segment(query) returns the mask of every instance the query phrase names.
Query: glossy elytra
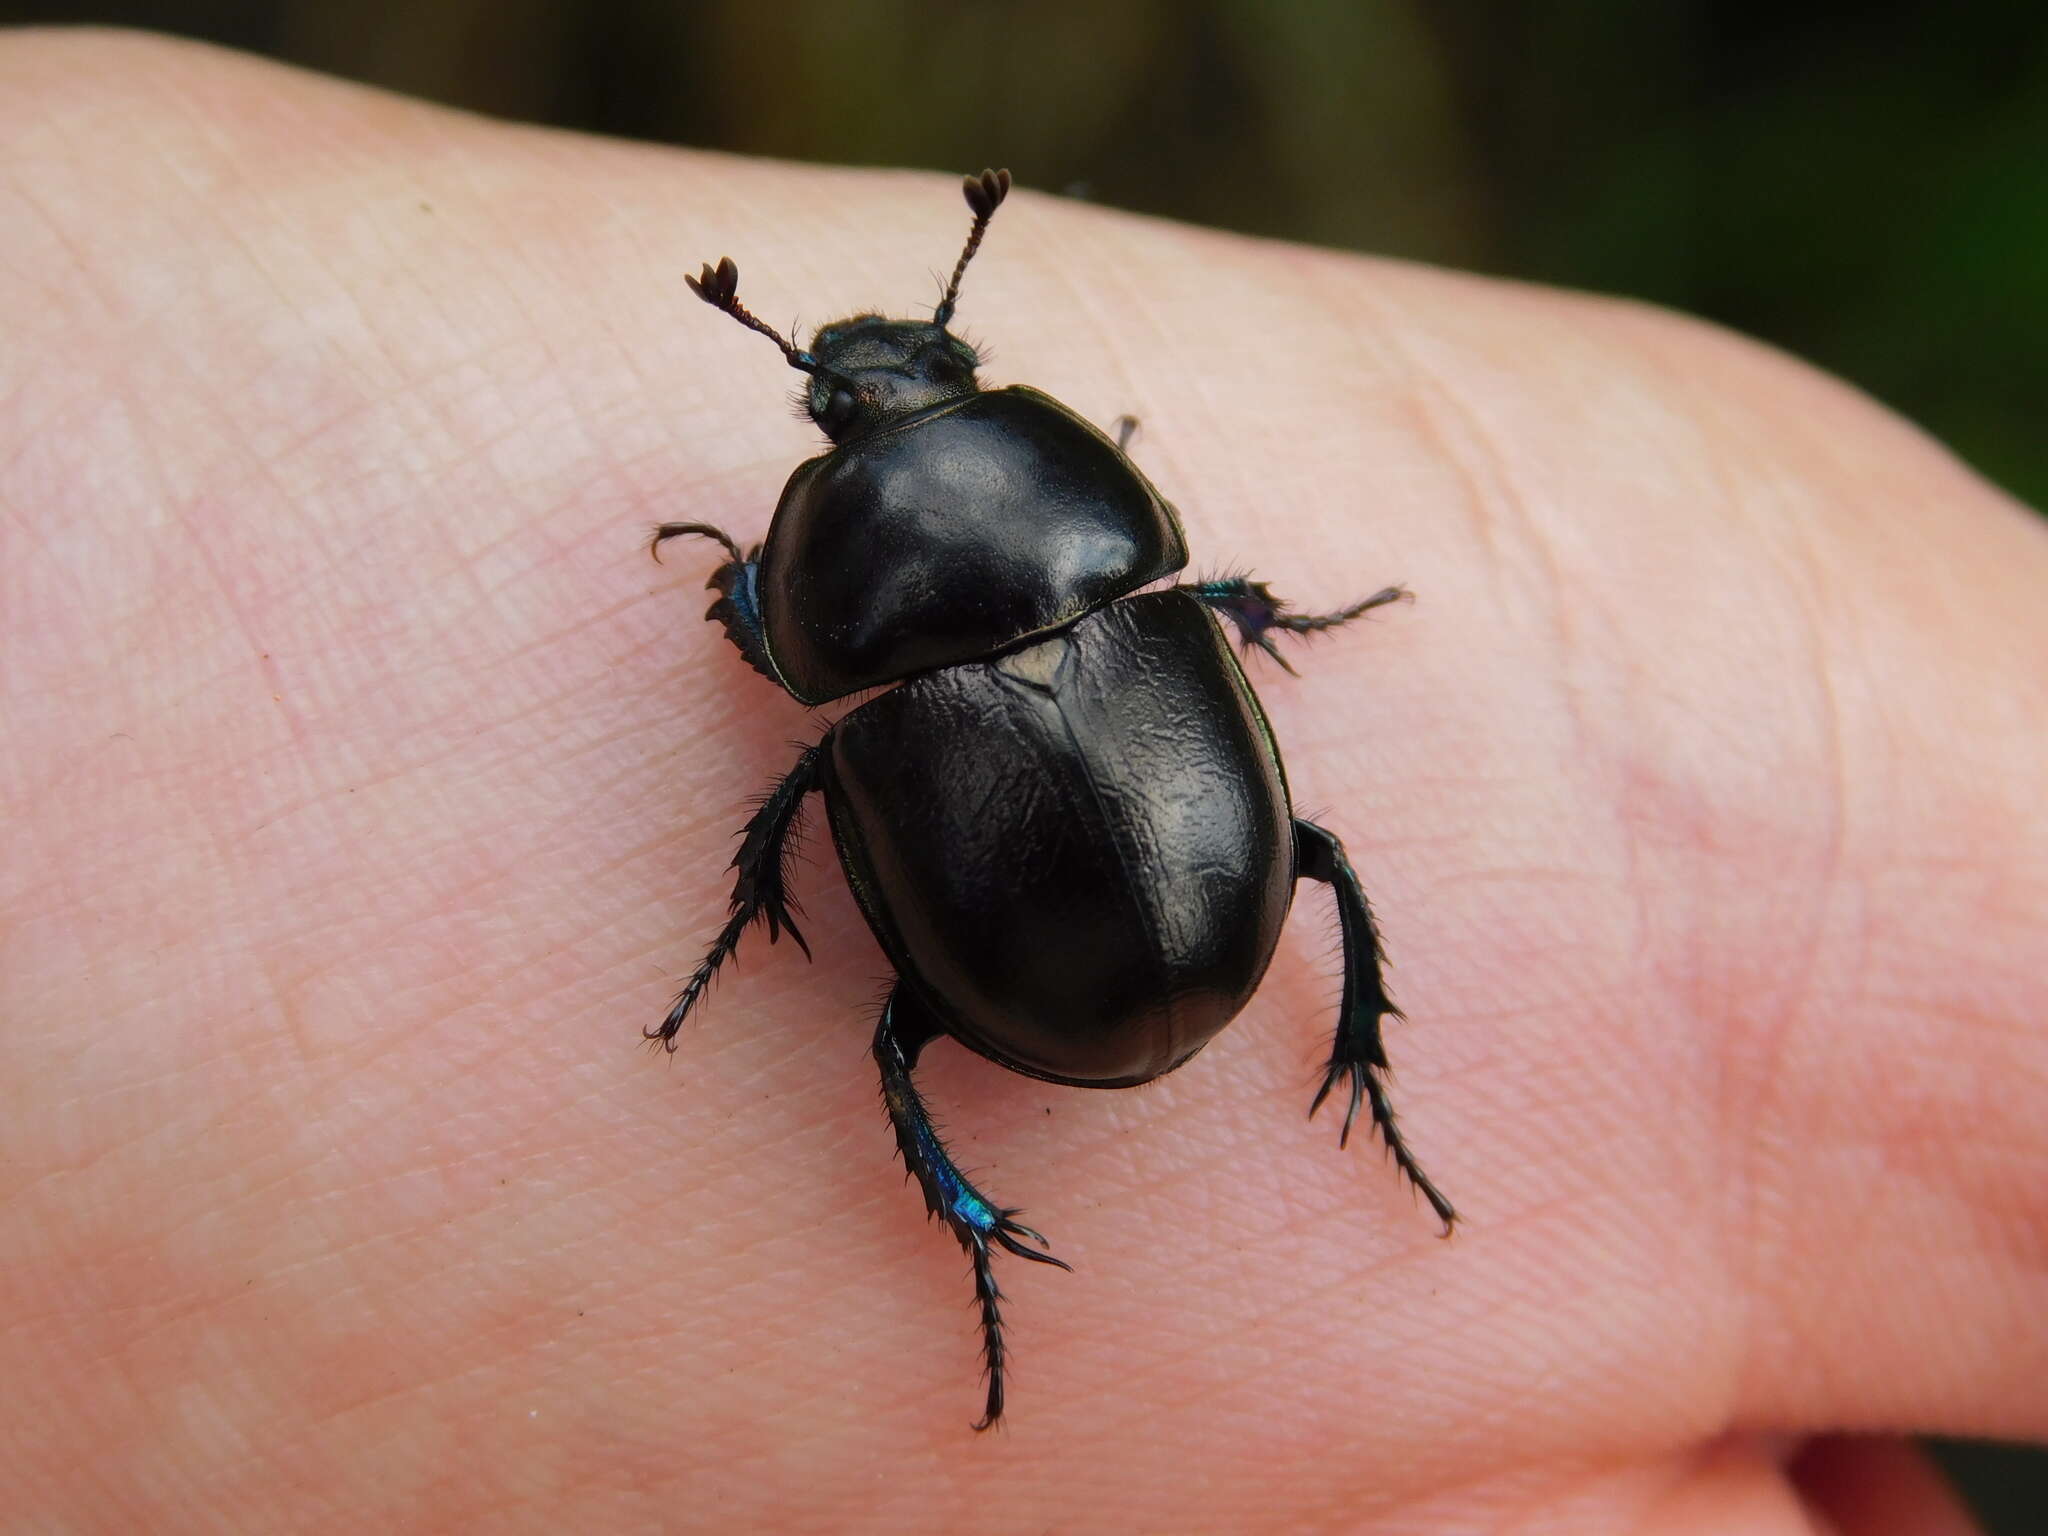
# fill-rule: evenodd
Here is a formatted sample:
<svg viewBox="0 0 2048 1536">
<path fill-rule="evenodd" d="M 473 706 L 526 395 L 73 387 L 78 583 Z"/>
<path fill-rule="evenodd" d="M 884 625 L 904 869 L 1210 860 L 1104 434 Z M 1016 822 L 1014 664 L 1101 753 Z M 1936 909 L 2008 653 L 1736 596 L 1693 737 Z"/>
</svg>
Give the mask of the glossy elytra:
<svg viewBox="0 0 2048 1536">
<path fill-rule="evenodd" d="M 748 551 L 706 523 L 663 523 L 652 541 L 697 534 L 724 547 L 710 611 L 750 665 L 809 706 L 893 684 L 840 717 L 772 788 L 743 830 L 728 920 L 651 1038 L 668 1046 L 752 922 L 805 944 L 791 917 L 787 860 L 805 797 L 821 792 L 845 877 L 897 975 L 872 1044 L 888 1113 L 908 1170 L 972 1260 L 987 1371 L 984 1429 L 1004 1412 L 1005 1352 L 992 1250 L 1064 1268 L 1043 1239 L 962 1175 L 932 1125 L 911 1073 L 929 1042 L 948 1036 L 1005 1067 L 1061 1085 L 1134 1087 L 1182 1066 L 1241 1011 L 1265 972 L 1300 878 L 1333 888 L 1345 974 L 1333 1050 L 1310 1113 L 1337 1089 L 1348 1097 L 1340 1144 L 1365 1105 L 1399 1166 L 1449 1229 L 1455 1215 L 1401 1139 L 1386 1093 L 1382 1019 L 1394 1015 L 1366 897 L 1335 834 L 1292 813 L 1277 744 L 1219 620 L 1284 666 L 1273 633 L 1326 630 L 1407 595 L 1391 587 L 1329 615 L 1294 614 L 1261 583 L 1239 578 L 1146 590 L 1187 563 L 1177 515 L 1116 442 L 1052 398 L 1026 387 L 981 388 L 975 350 L 949 330 L 963 275 L 1011 182 L 1007 171 L 987 171 L 963 184 L 974 223 L 930 322 L 861 315 L 823 327 L 802 350 L 743 307 L 729 258 L 688 281 L 700 298 L 773 342 L 808 381 L 804 405 L 835 446 L 792 473 L 763 543 Z"/>
</svg>

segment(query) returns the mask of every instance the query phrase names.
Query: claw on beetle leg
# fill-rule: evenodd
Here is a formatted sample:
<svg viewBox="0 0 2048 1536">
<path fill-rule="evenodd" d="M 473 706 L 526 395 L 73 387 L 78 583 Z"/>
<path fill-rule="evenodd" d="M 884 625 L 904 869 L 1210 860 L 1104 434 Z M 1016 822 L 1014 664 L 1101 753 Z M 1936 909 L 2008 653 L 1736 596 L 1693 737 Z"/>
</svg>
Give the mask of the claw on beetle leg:
<svg viewBox="0 0 2048 1536">
<path fill-rule="evenodd" d="M 1372 1119 L 1401 1173 L 1428 1202 L 1449 1235 L 1457 1219 L 1456 1211 L 1422 1169 L 1399 1130 L 1383 1077 L 1389 1070 L 1381 1032 L 1381 1019 L 1402 1016 L 1386 992 L 1382 971 L 1384 960 L 1365 894 L 1338 838 L 1313 822 L 1297 819 L 1294 824 L 1299 876 L 1330 884 L 1336 899 L 1344 961 L 1343 992 L 1338 1026 L 1327 1071 L 1309 1109 L 1311 1118 L 1340 1084 L 1349 1088 L 1339 1147 L 1346 1146 L 1360 1109 L 1369 1104 Z"/>
<path fill-rule="evenodd" d="M 722 546 L 734 562 L 744 563 L 747 558 L 738 545 L 727 533 L 713 525 L 701 523 L 665 522 L 654 526 L 649 547 L 650 553 L 657 562 L 661 561 L 660 546 L 669 539 L 682 536 L 696 536 L 713 540 Z"/>
<path fill-rule="evenodd" d="M 1302 614 L 1291 612 L 1286 600 L 1275 595 L 1266 584 L 1242 576 L 1188 584 L 1179 588 L 1232 622 L 1243 648 L 1263 651 L 1291 675 L 1296 671 L 1273 642 L 1272 632 L 1277 630 L 1304 636 L 1335 628 L 1379 607 L 1399 601 L 1412 601 L 1413 594 L 1397 585 L 1387 587 L 1358 602 L 1329 614 Z"/>
<path fill-rule="evenodd" d="M 698 536 L 719 543 L 730 557 L 706 581 L 706 588 L 719 594 L 706 611 L 705 618 L 720 623 L 731 643 L 755 671 L 782 686 L 770 657 L 760 614 L 759 579 L 760 544 L 747 553 L 728 534 L 713 525 L 696 523 L 663 523 L 655 526 L 649 548 L 657 562 L 661 560 L 660 547 L 665 540 L 682 536 Z"/>
<path fill-rule="evenodd" d="M 805 796 L 820 786 L 824 741 L 804 751 L 794 767 L 763 798 L 741 835 L 741 847 L 729 866 L 736 875 L 726 923 L 675 1000 L 662 1024 L 643 1031 L 645 1038 L 673 1052 L 677 1034 L 724 962 L 733 955 L 745 930 L 759 919 L 766 919 L 771 944 L 786 932 L 808 958 L 808 946 L 791 915 L 797 905 L 788 892 L 788 863 L 793 853 Z"/>
<path fill-rule="evenodd" d="M 987 1392 L 983 1416 L 972 1428 L 984 1431 L 999 1422 L 1004 1410 L 1007 1355 L 1000 1305 L 1003 1299 L 992 1265 L 992 1245 L 1027 1260 L 1067 1269 L 1072 1267 L 1050 1253 L 1045 1237 L 1016 1220 L 1019 1210 L 995 1206 L 963 1175 L 938 1137 L 911 1075 L 924 1045 L 946 1031 L 911 990 L 898 980 L 884 1009 L 872 1050 L 880 1070 L 884 1100 L 904 1163 L 924 1194 L 929 1213 L 943 1221 L 967 1253 L 972 1264 L 982 1332 Z"/>
</svg>

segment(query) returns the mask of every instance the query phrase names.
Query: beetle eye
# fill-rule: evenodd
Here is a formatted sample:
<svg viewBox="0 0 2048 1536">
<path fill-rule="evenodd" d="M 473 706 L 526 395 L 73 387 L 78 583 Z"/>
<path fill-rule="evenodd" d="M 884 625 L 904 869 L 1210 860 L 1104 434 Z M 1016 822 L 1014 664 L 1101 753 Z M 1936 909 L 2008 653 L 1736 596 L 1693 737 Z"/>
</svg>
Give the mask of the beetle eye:
<svg viewBox="0 0 2048 1536">
<path fill-rule="evenodd" d="M 835 432 L 846 425 L 851 418 L 856 404 L 853 394 L 844 388 L 834 389 L 819 418 L 820 423 L 828 433 Z"/>
</svg>

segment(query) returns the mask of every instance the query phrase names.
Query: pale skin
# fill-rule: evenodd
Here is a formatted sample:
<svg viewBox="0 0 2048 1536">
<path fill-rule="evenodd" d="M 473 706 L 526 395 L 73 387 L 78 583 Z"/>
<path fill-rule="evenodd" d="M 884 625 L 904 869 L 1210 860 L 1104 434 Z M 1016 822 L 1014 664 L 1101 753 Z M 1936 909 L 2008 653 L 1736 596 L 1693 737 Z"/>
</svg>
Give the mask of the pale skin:
<svg viewBox="0 0 2048 1536">
<path fill-rule="evenodd" d="M 700 619 L 710 546 L 644 554 L 651 523 L 701 518 L 759 538 L 784 475 L 818 440 L 782 406 L 796 375 L 680 280 L 729 253 L 753 308 L 777 323 L 931 304 L 965 226 L 954 178 L 753 164 L 508 128 L 184 45 L 80 33 L 0 43 L 0 788 L 10 830 L 0 880 L 0 1503 L 41 1529 L 1789 1531 L 1960 1532 L 1965 1519 L 1903 1441 L 1805 1444 L 1835 1431 L 2048 1437 L 2048 829 L 2038 805 L 2048 742 L 2048 530 L 1925 437 L 1844 386 L 1744 340 L 1645 308 L 1185 229 L 1031 194 L 1028 166 L 966 282 L 958 324 L 992 352 L 987 383 L 1032 382 L 1099 421 L 1141 417 L 1133 454 L 1179 508 L 1203 569 L 1247 568 L 1308 609 L 1405 582 L 1418 597 L 1251 669 L 1284 748 L 1297 803 L 1343 834 L 1381 915 L 1406 1021 L 1388 1034 L 1404 1131 L 1464 1219 L 1448 1243 L 1372 1144 L 1303 1120 L 1335 1006 L 1328 898 L 1307 887 L 1256 1002 L 1183 1072 L 1136 1092 L 1051 1089 L 937 1045 L 920 1077 L 964 1164 L 1050 1238 L 1075 1274 L 1010 1263 L 1011 1416 L 982 1437 L 965 1264 L 896 1167 L 866 1050 L 883 965 L 816 826 L 797 878 L 816 963 L 757 934 L 666 1061 L 639 1041 L 722 918 L 726 864 L 749 801 L 827 721 L 775 693 Z"/>
</svg>

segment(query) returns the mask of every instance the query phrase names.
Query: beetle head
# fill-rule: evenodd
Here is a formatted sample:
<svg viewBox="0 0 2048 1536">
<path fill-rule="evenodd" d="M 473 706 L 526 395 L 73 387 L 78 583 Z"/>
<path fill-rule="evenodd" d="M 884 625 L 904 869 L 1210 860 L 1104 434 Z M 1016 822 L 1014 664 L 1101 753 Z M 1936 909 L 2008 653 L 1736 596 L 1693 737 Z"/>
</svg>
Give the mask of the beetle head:
<svg viewBox="0 0 2048 1536">
<path fill-rule="evenodd" d="M 696 295 L 777 344 L 789 365 L 810 375 L 810 386 L 799 395 L 805 411 L 836 444 L 902 417 L 977 390 L 975 349 L 948 331 L 965 270 L 976 252 L 991 218 L 1012 184 L 1008 170 L 989 170 L 963 180 L 963 195 L 974 216 L 970 233 L 931 321 L 893 320 L 873 314 L 858 315 L 819 329 L 809 350 L 801 350 L 737 301 L 737 267 L 728 257 L 685 280 Z"/>
<path fill-rule="evenodd" d="M 812 355 L 816 364 L 804 399 L 809 415 L 834 442 L 842 441 L 897 418 L 976 391 L 978 357 L 973 348 L 937 324 L 862 314 L 821 328 L 813 338 Z"/>
</svg>

